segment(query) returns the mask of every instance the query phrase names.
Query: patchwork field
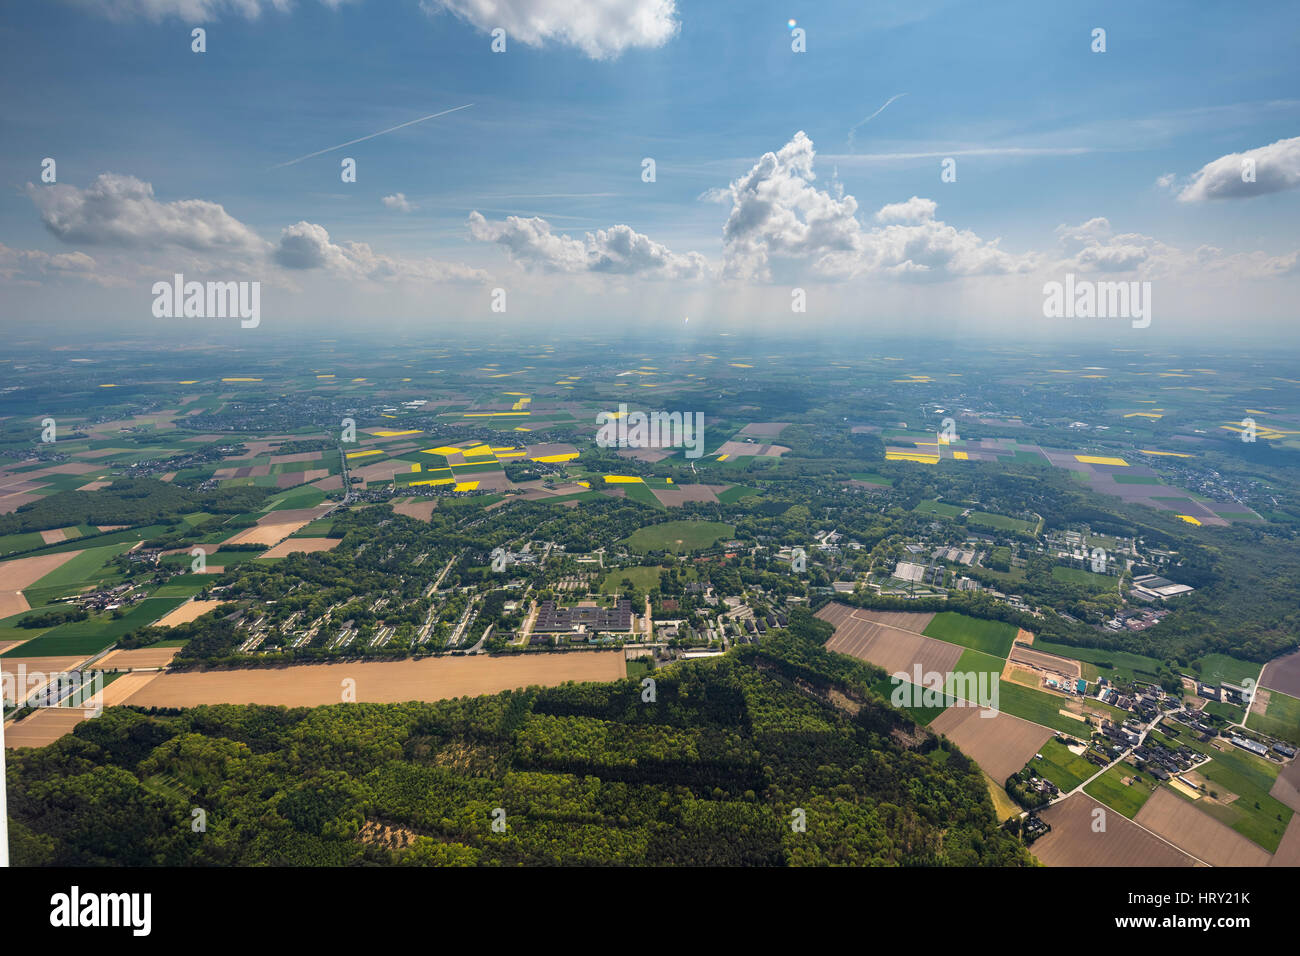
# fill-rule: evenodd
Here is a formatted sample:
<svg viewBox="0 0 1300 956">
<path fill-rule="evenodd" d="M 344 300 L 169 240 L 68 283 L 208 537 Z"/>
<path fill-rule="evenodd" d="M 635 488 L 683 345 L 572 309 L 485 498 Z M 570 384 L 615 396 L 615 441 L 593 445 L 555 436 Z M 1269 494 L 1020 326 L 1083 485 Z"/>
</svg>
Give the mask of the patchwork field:
<svg viewBox="0 0 1300 956">
<path fill-rule="evenodd" d="M 1296 817 L 1300 817 L 1300 758 L 1290 761 L 1279 773 L 1268 794 L 1297 813 Z"/>
<path fill-rule="evenodd" d="M 1278 691 L 1259 688 L 1256 693 L 1245 725 L 1251 729 L 1276 736 L 1295 744 L 1300 744 L 1300 700 Z"/>
</svg>

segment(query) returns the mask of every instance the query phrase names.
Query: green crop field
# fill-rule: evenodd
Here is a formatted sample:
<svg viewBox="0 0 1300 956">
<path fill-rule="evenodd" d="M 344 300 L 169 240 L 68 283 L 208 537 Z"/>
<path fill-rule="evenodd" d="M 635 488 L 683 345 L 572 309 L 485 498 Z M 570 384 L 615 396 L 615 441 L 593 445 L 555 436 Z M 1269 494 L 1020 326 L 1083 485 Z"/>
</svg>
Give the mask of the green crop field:
<svg viewBox="0 0 1300 956">
<path fill-rule="evenodd" d="M 86 620 L 60 625 L 6 653 L 4 657 L 88 656 L 108 647 L 124 634 L 139 627 L 148 625 L 185 602 L 186 598 L 148 598 L 135 605 L 122 617 L 114 618 L 110 615 L 97 615 Z"/>
<path fill-rule="evenodd" d="M 1091 681 L 1103 676 L 1109 679 L 1131 680 L 1135 679 L 1154 682 L 1161 665 L 1157 659 L 1119 650 L 1077 647 L 1040 640 L 1035 640 L 1034 649 L 1085 662 L 1091 667 L 1085 667 L 1085 676 Z"/>
<path fill-rule="evenodd" d="M 902 710 L 921 726 L 927 725 L 947 709 L 947 703 L 942 701 L 942 694 L 939 698 L 940 702 L 933 706 L 923 706 L 926 690 L 907 681 L 895 682 L 893 678 L 886 674 L 872 686 L 873 690 L 892 705 L 897 701 L 903 702 Z"/>
<path fill-rule="evenodd" d="M 1064 698 L 1051 694 L 1003 681 L 1000 685 L 999 709 L 1004 712 L 1030 721 L 1053 730 L 1074 735 L 1086 735 L 1089 731 L 1089 726 L 1083 722 L 1066 716 L 1060 713 L 1066 702 Z"/>
<path fill-rule="evenodd" d="M 708 548 L 720 540 L 731 538 L 735 532 L 734 525 L 708 521 L 671 521 L 638 529 L 623 541 L 630 549 L 641 552 L 656 551 L 671 551 L 675 553 Z"/>
<path fill-rule="evenodd" d="M 1035 523 L 995 513 L 977 511 L 971 513 L 967 519 L 967 524 L 973 526 L 988 527 L 999 530 L 1008 530 L 1026 532 L 1033 530 Z"/>
<path fill-rule="evenodd" d="M 0 555 L 40 548 L 44 543 L 43 539 L 38 532 L 27 532 L 7 535 L 0 535 Z"/>
<path fill-rule="evenodd" d="M 1252 712 L 1247 719 L 1246 727 L 1275 736 L 1300 745 L 1300 700 L 1277 691 L 1270 690 L 1262 692 L 1268 694 L 1267 708 L 1264 714 Z"/>
<path fill-rule="evenodd" d="M 716 496 L 721 503 L 726 504 L 733 504 L 748 496 L 756 496 L 761 494 L 760 490 L 742 485 L 735 485 L 721 492 L 717 492 Z"/>
<path fill-rule="evenodd" d="M 976 650 L 1005 659 L 1010 651 L 1018 629 L 1013 625 L 1002 622 L 973 618 L 956 612 L 944 611 L 936 614 L 923 633 L 927 636 Z"/>
</svg>

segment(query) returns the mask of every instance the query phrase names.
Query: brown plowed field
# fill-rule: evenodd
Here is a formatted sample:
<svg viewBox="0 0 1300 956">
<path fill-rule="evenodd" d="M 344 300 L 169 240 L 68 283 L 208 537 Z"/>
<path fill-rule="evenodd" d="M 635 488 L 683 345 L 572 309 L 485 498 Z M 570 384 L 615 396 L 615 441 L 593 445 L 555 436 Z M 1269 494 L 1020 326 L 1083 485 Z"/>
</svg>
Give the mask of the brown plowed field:
<svg viewBox="0 0 1300 956">
<path fill-rule="evenodd" d="M 1192 858 L 1133 823 L 1117 811 L 1105 809 L 1105 832 L 1093 832 L 1094 809 L 1103 806 L 1086 794 L 1076 793 L 1041 812 L 1040 817 L 1052 826 L 1052 831 L 1034 842 L 1030 852 L 1047 866 L 1128 867 L 1179 867 L 1196 865 Z"/>
<path fill-rule="evenodd" d="M 482 655 L 385 662 L 349 662 L 163 674 L 128 699 L 131 706 L 188 707 L 217 703 L 313 706 L 342 703 L 342 681 L 349 678 L 355 681 L 356 700 L 366 702 L 432 701 L 463 696 L 479 696 L 532 685 L 552 686 L 567 681 L 612 681 L 626 676 L 624 653 L 620 650 L 548 654 L 542 653 L 496 658 Z"/>
<path fill-rule="evenodd" d="M 956 744 L 962 752 L 974 760 L 996 781 L 1003 781 L 1021 769 L 1053 734 L 1051 730 L 1014 716 L 1000 712 L 991 717 L 981 717 L 982 709 L 968 706 L 951 706 L 929 724 L 931 731 L 946 736 Z"/>
<path fill-rule="evenodd" d="M 1300 697 L 1300 650 L 1265 664 L 1258 683 L 1264 687 L 1279 691 L 1293 697 Z"/>
<path fill-rule="evenodd" d="M 828 650 L 846 654 L 877 665 L 892 673 L 903 671 L 911 674 L 918 663 L 923 672 L 950 673 L 962 655 L 962 648 L 907 631 L 874 622 L 851 618 L 838 626 L 826 646 Z"/>
<path fill-rule="evenodd" d="M 1300 757 L 1292 760 L 1280 771 L 1276 780 L 1270 791 L 1270 795 L 1295 811 L 1300 815 Z"/>
<path fill-rule="evenodd" d="M 1215 866 L 1262 866 L 1269 864 L 1270 854 L 1231 828 L 1206 814 L 1190 803 L 1160 787 L 1150 797 L 1135 817 L 1136 822 L 1181 847 L 1196 858 Z"/>
<path fill-rule="evenodd" d="M 106 670 L 123 670 L 140 667 L 162 667 L 170 663 L 181 648 L 172 645 L 171 647 L 146 647 L 134 649 L 119 649 L 110 652 L 96 663 L 95 668 Z"/>
<path fill-rule="evenodd" d="M 726 487 L 697 484 L 681 486 L 674 485 L 670 488 L 651 488 L 652 493 L 658 501 L 668 507 L 680 506 L 688 502 L 718 503 L 716 492 Z"/>
<path fill-rule="evenodd" d="M 1296 813 L 1291 819 L 1279 845 L 1270 862 L 1269 866 L 1300 866 L 1300 813 Z"/>
<path fill-rule="evenodd" d="M 78 550 L 0 562 L 0 619 L 29 610 L 29 605 L 21 591 L 82 552 Z"/>
<path fill-rule="evenodd" d="M 1065 675 L 1073 679 L 1078 679 L 1081 675 L 1081 667 L 1079 662 L 1045 652 L 1014 646 L 1009 658 L 1009 663 L 1020 663 L 1059 674 Z"/>
<path fill-rule="evenodd" d="M 341 544 L 342 538 L 311 538 L 304 537 L 286 539 L 260 555 L 258 559 L 285 557 L 293 553 L 312 553 L 331 550 Z"/>
</svg>

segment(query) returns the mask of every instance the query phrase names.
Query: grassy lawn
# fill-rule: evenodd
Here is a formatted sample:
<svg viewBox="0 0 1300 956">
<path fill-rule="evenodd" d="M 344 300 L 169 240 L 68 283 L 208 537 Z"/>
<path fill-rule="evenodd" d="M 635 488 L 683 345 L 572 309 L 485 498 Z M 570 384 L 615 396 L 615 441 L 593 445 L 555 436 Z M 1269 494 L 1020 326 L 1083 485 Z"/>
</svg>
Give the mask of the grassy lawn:
<svg viewBox="0 0 1300 956">
<path fill-rule="evenodd" d="M 967 519 L 967 524 L 973 526 L 988 527 L 999 530 L 1008 530 L 1024 532 L 1033 531 L 1035 523 L 998 514 L 977 511 L 970 514 Z"/>
<path fill-rule="evenodd" d="M 1108 575 L 1094 573 L 1086 570 L 1057 565 L 1053 567 L 1051 572 L 1054 579 L 1065 583 L 1079 585 L 1097 591 L 1114 589 L 1117 585 L 1117 579 Z"/>
<path fill-rule="evenodd" d="M 631 550 L 644 552 L 653 551 L 671 551 L 676 553 L 707 548 L 723 538 L 730 539 L 734 534 L 734 526 L 719 522 L 682 520 L 668 522 L 640 528 L 623 541 Z"/>
<path fill-rule="evenodd" d="M 648 675 L 654 670 L 648 661 L 640 659 L 632 659 L 626 661 L 626 676 L 630 678 L 640 678 Z"/>
<path fill-rule="evenodd" d="M 1018 629 L 1013 625 L 1002 622 L 972 618 L 956 612 L 945 611 L 937 613 L 924 631 L 924 635 L 996 656 L 1005 660 L 1013 644 Z"/>
<path fill-rule="evenodd" d="M 1112 767 L 1084 788 L 1085 793 L 1130 819 L 1136 815 L 1154 791 L 1155 780 L 1148 775 L 1141 774 L 1132 766 L 1126 763 L 1120 763 Z M 1127 787 L 1121 780 L 1126 776 L 1134 779 Z"/>
<path fill-rule="evenodd" d="M 647 592 L 659 586 L 661 568 L 657 566 L 635 566 L 637 567 L 618 568 L 607 571 L 601 582 L 599 589 L 601 593 L 610 594 L 617 594 L 621 589 L 624 578 L 630 579 L 638 590 Z"/>
<path fill-rule="evenodd" d="M 857 472 L 855 473 L 850 473 L 850 478 L 869 483 L 889 486 L 893 486 L 893 479 L 891 479 L 873 472 Z"/>
<path fill-rule="evenodd" d="M 960 515 L 965 509 L 961 507 L 933 500 L 921 501 L 913 510 L 918 514 L 933 514 L 948 517 L 955 517 Z"/>
<path fill-rule="evenodd" d="M 1236 659 L 1227 655 L 1214 653 L 1204 655 L 1194 662 L 1192 670 L 1202 681 L 1216 684 L 1223 681 L 1239 684 L 1247 678 L 1257 681 L 1263 664 Z"/>
</svg>

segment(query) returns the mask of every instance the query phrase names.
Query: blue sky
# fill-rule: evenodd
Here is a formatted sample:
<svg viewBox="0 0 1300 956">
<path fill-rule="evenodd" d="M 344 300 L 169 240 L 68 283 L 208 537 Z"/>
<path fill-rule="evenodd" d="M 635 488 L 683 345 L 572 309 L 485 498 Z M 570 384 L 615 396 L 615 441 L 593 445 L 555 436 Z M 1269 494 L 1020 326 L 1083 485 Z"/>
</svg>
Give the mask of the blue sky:
<svg viewBox="0 0 1300 956">
<path fill-rule="evenodd" d="M 501 0 L 495 19 L 479 14 L 487 0 L 228 2 L 224 0 L 86 0 L 6 7 L 1 26 L 0 285 L 7 287 L 0 322 L 22 322 L 41 309 L 75 322 L 91 306 L 122 322 L 147 313 L 149 281 L 183 269 L 197 278 L 262 280 L 277 313 L 296 323 L 421 316 L 436 324 L 484 309 L 490 287 L 511 290 L 513 318 L 599 322 L 615 303 L 637 322 L 690 313 L 717 323 L 779 321 L 792 284 L 817 290 L 806 320 L 831 326 L 901 317 L 1004 334 L 1034 319 L 1044 279 L 1102 268 L 1107 277 L 1157 282 L 1164 333 L 1206 332 L 1248 313 L 1259 335 L 1294 334 L 1297 270 L 1300 137 L 1300 7 L 1277 2 L 1230 10 L 1209 4 L 741 3 L 604 0 L 600 22 L 586 5 L 556 0 Z M 751 208 L 723 230 L 740 198 L 729 187 L 804 131 L 815 180 L 792 157 L 755 195 L 802 193 L 799 202 L 755 226 Z M 1222 171 L 1204 174 L 1198 195 L 1197 172 L 1224 156 L 1256 150 L 1268 173 L 1257 193 L 1222 188 Z M 151 185 L 153 197 L 123 211 L 116 193 L 90 201 L 83 193 L 105 172 Z M 469 102 L 474 107 L 279 169 L 277 163 Z M 621 259 L 613 236 L 581 247 L 585 235 L 620 225 L 649 248 L 648 260 Z M 189 225 L 187 199 L 221 206 L 238 236 L 211 244 L 210 209 Z M 310 255 L 288 265 L 282 232 L 309 223 Z M 492 54 L 487 31 L 497 22 L 535 26 L 508 30 L 505 54 Z M 792 53 L 788 18 L 806 31 L 807 53 Z M 58 186 L 40 183 L 40 160 L 57 159 Z M 190 52 L 190 28 L 207 29 L 207 53 Z M 357 183 L 339 182 L 342 157 L 357 159 Z M 957 182 L 940 182 L 940 161 L 956 158 Z M 924 202 L 877 220 L 877 210 L 915 198 Z M 1106 29 L 1106 53 L 1090 52 L 1092 28 Z M 825 243 L 805 228 L 809 216 L 827 221 Z M 642 158 L 656 159 L 656 182 L 641 182 Z M 542 218 L 550 233 L 512 221 Z M 556 250 L 547 235 L 573 240 Z"/>
</svg>

